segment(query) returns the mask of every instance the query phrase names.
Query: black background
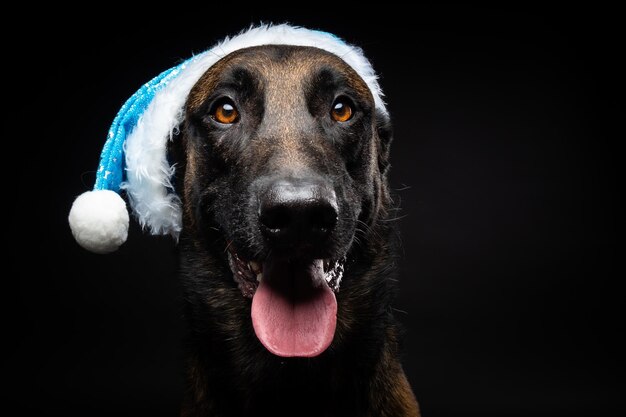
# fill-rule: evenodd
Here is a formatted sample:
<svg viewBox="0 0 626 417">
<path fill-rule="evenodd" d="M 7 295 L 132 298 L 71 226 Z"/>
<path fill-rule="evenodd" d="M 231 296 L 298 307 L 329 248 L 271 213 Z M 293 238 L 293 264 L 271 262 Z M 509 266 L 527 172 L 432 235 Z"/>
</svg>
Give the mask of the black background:
<svg viewBox="0 0 626 417">
<path fill-rule="evenodd" d="M 65 219 L 74 197 L 90 188 L 108 127 L 122 103 L 143 83 L 176 63 L 255 22 L 286 22 L 330 31 L 363 48 L 380 76 L 395 127 L 391 181 L 403 208 L 399 221 L 403 244 L 397 313 L 405 328 L 404 364 L 425 417 L 453 416 L 610 415 L 624 411 L 623 369 L 619 361 L 623 347 L 623 295 L 614 284 L 624 273 L 617 265 L 617 231 L 618 159 L 616 144 L 622 137 L 607 128 L 617 109 L 617 96 L 610 78 L 623 47 L 615 47 L 614 10 L 435 7 L 374 11 L 364 20 L 351 11 L 358 3 L 302 5 L 303 12 L 253 11 L 241 4 L 223 3 L 193 11 L 180 4 L 169 10 L 147 10 L 140 17 L 120 13 L 97 24 L 90 15 L 80 19 L 20 20 L 20 31 L 6 35 L 6 82 L 12 102 L 5 140 L 5 208 L 11 216 L 4 235 L 8 248 L 8 272 L 4 277 L 5 376 L 10 386 L 7 403 L 40 415 L 176 415 L 183 391 L 182 320 L 174 244 L 167 238 L 145 237 L 134 223 L 128 241 L 115 255 L 97 256 L 80 249 L 73 241 Z M 17 42 L 28 32 L 37 40 Z"/>
</svg>

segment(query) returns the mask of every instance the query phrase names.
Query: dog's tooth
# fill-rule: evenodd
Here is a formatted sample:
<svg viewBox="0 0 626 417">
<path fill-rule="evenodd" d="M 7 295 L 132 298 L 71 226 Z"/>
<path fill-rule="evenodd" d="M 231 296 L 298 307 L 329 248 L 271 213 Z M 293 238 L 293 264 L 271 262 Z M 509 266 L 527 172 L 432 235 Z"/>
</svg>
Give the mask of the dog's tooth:
<svg viewBox="0 0 626 417">
<path fill-rule="evenodd" d="M 248 266 L 248 268 L 256 274 L 258 274 L 261 270 L 261 266 L 258 262 L 251 260 L 253 261 L 249 261 Z"/>
<path fill-rule="evenodd" d="M 261 272 L 259 272 L 256 276 L 257 282 L 260 282 L 261 281 L 263 277 L 263 273 Z"/>
</svg>

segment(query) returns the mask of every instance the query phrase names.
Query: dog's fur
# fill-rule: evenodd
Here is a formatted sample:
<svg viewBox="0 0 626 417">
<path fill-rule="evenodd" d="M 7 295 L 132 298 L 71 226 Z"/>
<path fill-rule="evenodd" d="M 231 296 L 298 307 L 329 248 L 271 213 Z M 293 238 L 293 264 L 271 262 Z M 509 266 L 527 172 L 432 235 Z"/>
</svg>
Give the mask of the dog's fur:
<svg viewBox="0 0 626 417">
<path fill-rule="evenodd" d="M 183 229 L 179 243 L 182 281 L 190 330 L 188 349 L 188 389 L 181 416 L 297 416 L 387 417 L 419 416 L 418 406 L 399 361 L 397 325 L 392 314 L 394 254 L 387 176 L 391 133 L 388 117 L 375 109 L 372 95 L 360 77 L 338 57 L 313 47 L 263 46 L 248 48 L 229 55 L 210 68 L 191 90 L 185 108 L 186 118 L 168 152 L 177 167 L 176 187 L 183 204 Z M 227 247 L 232 246 L 247 259 L 263 259 L 273 252 L 259 231 L 257 202 L 260 185 L 269 178 L 318 175 L 330 182 L 337 196 L 340 217 L 326 246 L 312 249 L 320 259 L 346 257 L 344 278 L 337 296 L 337 326 L 333 342 L 325 352 L 315 358 L 283 358 L 272 354 L 258 341 L 251 323 L 251 302 L 241 294 L 228 263 Z M 215 101 L 226 94 L 236 103 L 242 117 L 236 125 L 220 126 L 207 115 Z M 330 106 L 339 94 L 351 98 L 356 114 L 348 123 L 336 123 L 329 116 Z"/>
</svg>

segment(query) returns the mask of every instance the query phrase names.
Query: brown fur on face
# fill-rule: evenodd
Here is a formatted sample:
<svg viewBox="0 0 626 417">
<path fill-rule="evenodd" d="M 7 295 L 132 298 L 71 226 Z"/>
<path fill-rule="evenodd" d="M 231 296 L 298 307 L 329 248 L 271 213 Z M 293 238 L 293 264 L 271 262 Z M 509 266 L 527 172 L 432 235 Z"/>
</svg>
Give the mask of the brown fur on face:
<svg viewBox="0 0 626 417">
<path fill-rule="evenodd" d="M 310 80 L 323 68 L 328 67 L 339 72 L 354 93 L 373 110 L 373 97 L 366 84 L 352 68 L 332 54 L 313 48 L 285 48 L 290 54 L 289 59 L 278 59 L 267 52 L 267 47 L 252 47 L 235 52 L 220 61 L 205 73 L 190 92 L 187 103 L 187 114 L 193 115 L 205 111 L 206 104 L 217 87 L 223 82 L 223 73 L 233 68 L 248 71 L 253 75 L 264 97 L 254 97 L 263 100 L 263 117 L 255 114 L 251 115 L 259 125 L 255 127 L 255 136 L 268 140 L 257 140 L 246 143 L 244 152 L 240 149 L 229 149 L 219 139 L 216 145 L 225 160 L 242 164 L 253 169 L 259 165 L 254 162 L 261 160 L 268 164 L 265 169 L 297 172 L 311 168 L 310 154 L 313 147 L 317 152 L 316 158 L 325 158 L 330 153 L 323 146 L 323 141 L 312 141 L 310 137 L 313 126 L 310 122 L 313 117 L 304 98 L 304 90 L 307 86 L 305 80 Z M 200 155 L 193 152 L 187 157 L 192 169 Z M 368 154 L 373 158 L 377 157 L 376 142 L 371 142 Z M 379 175 L 370 171 L 368 178 L 377 179 Z M 373 171 L 377 164 L 369 164 Z"/>
<path fill-rule="evenodd" d="M 391 134 L 387 117 L 376 110 L 372 96 L 364 81 L 338 57 L 313 47 L 263 46 L 240 50 L 224 58 L 207 71 L 190 92 L 185 110 L 187 116 L 170 154 L 177 164 L 178 194 L 182 197 L 184 216 L 180 245 L 182 282 L 185 290 L 186 314 L 190 324 L 188 363 L 188 392 L 182 416 L 240 416 L 265 415 L 282 416 L 419 416 L 417 405 L 398 358 L 397 326 L 390 309 L 394 291 L 394 233 L 386 217 L 392 208 L 387 185 L 388 156 Z M 233 249 L 244 259 L 262 260 L 271 256 L 345 259 L 345 272 L 337 298 L 337 327 L 332 345 L 315 358 L 283 358 L 270 354 L 255 337 L 250 318 L 250 300 L 244 297 L 233 277 L 226 254 Z M 274 180 L 314 178 L 337 195 L 338 222 L 323 244 L 275 248 L 260 231 L 258 201 Z M 216 123 L 210 112 L 226 96 L 236 107 L 241 117 L 232 126 Z M 351 121 L 339 125 L 328 116 L 336 97 L 346 97 L 356 110 Z"/>
</svg>

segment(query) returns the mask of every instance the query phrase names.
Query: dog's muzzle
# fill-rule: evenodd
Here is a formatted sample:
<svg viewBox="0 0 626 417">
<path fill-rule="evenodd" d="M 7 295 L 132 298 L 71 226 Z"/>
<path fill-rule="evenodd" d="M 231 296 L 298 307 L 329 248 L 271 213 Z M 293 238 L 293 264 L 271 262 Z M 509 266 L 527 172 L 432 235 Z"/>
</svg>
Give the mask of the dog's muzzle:
<svg viewBox="0 0 626 417">
<path fill-rule="evenodd" d="M 331 186 L 321 178 L 282 178 L 262 181 L 256 189 L 257 213 L 257 227 L 268 252 L 263 259 L 247 260 L 238 254 L 233 245 L 229 246 L 229 262 L 236 281 L 244 296 L 252 299 L 251 313 L 254 330 L 261 343 L 273 354 L 284 357 L 314 357 L 325 351 L 333 340 L 336 325 L 337 303 L 335 295 L 339 288 L 344 269 L 344 259 L 333 258 L 330 242 L 337 227 L 339 212 L 336 194 Z"/>
</svg>

